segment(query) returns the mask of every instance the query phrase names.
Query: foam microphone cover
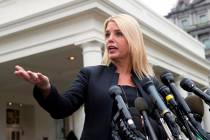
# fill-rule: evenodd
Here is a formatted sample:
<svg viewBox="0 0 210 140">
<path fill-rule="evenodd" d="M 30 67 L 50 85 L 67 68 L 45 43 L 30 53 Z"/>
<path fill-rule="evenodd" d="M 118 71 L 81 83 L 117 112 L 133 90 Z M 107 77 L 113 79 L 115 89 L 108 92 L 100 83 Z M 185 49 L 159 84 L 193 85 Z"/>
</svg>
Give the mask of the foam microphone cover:
<svg viewBox="0 0 210 140">
<path fill-rule="evenodd" d="M 148 106 L 145 101 L 142 97 L 137 97 L 134 102 L 135 106 L 135 110 L 136 110 L 138 115 L 135 115 L 138 117 L 133 117 L 133 119 L 136 125 L 139 130 L 143 129 L 142 119 L 141 121 L 140 116 L 140 112 L 143 111 L 147 111 L 148 110 Z M 133 112 L 132 110 L 131 112 Z"/>
<path fill-rule="evenodd" d="M 200 98 L 196 95 L 190 95 L 186 97 L 185 100 L 192 112 L 193 113 L 199 114 L 202 118 L 204 114 L 204 106 L 202 101 L 201 98 Z"/>
<path fill-rule="evenodd" d="M 136 125 L 137 130 L 141 128 L 141 115 L 138 110 L 134 107 L 129 107 L 129 111 L 131 115 L 135 125 Z"/>
<path fill-rule="evenodd" d="M 148 110 L 148 106 L 144 99 L 140 97 L 139 97 L 135 99 L 135 106 L 137 110 L 141 112 L 141 111 L 145 110 L 143 111 L 146 111 Z"/>
</svg>

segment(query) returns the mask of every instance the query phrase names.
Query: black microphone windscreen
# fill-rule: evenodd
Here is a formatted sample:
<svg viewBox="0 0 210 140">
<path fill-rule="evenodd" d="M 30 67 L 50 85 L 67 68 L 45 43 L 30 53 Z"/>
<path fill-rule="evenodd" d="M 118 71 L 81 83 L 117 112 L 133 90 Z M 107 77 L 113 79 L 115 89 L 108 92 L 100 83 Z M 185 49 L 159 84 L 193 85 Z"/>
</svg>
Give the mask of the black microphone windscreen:
<svg viewBox="0 0 210 140">
<path fill-rule="evenodd" d="M 141 112 L 141 111 L 146 110 L 148 110 L 148 106 L 144 99 L 141 97 L 137 97 L 135 100 L 135 106 L 137 110 Z"/>
<path fill-rule="evenodd" d="M 193 114 L 195 113 L 201 116 L 202 118 L 204 114 L 204 106 L 201 98 L 200 98 L 196 95 L 190 95 L 186 97 L 185 100 L 188 105 L 190 108 Z"/>
<path fill-rule="evenodd" d="M 122 95 L 122 90 L 119 86 L 115 85 L 111 86 L 109 89 L 109 91 L 108 91 L 111 96 L 111 97 L 115 97 L 117 95 Z"/>
<path fill-rule="evenodd" d="M 162 97 L 164 98 L 168 95 L 170 94 L 170 90 L 167 86 L 163 85 L 160 85 L 158 88 L 158 90 Z"/>
<path fill-rule="evenodd" d="M 138 108 L 133 107 L 129 107 L 129 111 L 131 115 L 137 130 L 141 130 L 142 128 L 142 123 L 141 120 L 142 122 L 141 117 L 141 113 L 140 115 L 139 110 L 136 109 Z"/>
<path fill-rule="evenodd" d="M 192 80 L 185 78 L 181 80 L 180 85 L 183 89 L 189 92 L 192 92 L 194 87 L 195 87 L 195 84 Z"/>
<path fill-rule="evenodd" d="M 163 72 L 160 76 L 160 78 L 163 84 L 167 85 L 172 82 L 174 82 L 174 78 L 172 72 L 171 72 L 167 70 Z"/>
</svg>

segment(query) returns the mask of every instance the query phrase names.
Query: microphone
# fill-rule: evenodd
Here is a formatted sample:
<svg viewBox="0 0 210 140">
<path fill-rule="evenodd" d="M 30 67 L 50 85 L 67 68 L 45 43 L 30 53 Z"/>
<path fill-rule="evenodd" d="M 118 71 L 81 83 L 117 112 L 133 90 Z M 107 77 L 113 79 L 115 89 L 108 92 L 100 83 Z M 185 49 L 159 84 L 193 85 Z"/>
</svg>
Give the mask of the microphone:
<svg viewBox="0 0 210 140">
<path fill-rule="evenodd" d="M 174 80 L 173 74 L 171 72 L 167 71 L 160 75 L 160 77 L 161 81 L 167 86 L 169 87 L 175 98 L 177 102 L 183 111 L 187 116 L 192 124 L 202 136 L 203 138 L 207 140 L 210 139 L 208 136 L 207 132 L 201 127 L 201 126 L 194 118 L 189 107 L 182 96 L 180 94 L 176 87 Z"/>
<path fill-rule="evenodd" d="M 164 85 L 160 85 L 158 90 L 160 94 L 165 100 L 169 107 L 172 111 L 177 109 L 178 109 L 178 104 L 175 100 L 173 95 L 170 93 L 170 89 L 166 86 Z M 173 112 L 175 113 L 177 111 Z"/>
<path fill-rule="evenodd" d="M 210 88 L 206 88 L 203 92 L 208 95 L 210 96 Z M 210 112 L 210 109 L 209 110 Z"/>
<path fill-rule="evenodd" d="M 113 124 L 120 132 L 118 133 L 122 134 L 120 136 L 129 140 L 146 140 L 146 138 L 141 132 L 137 133 L 136 131 L 136 127 L 133 120 L 132 119 L 130 112 L 129 112 L 127 107 L 121 95 L 122 95 L 122 90 L 119 86 L 115 85 L 114 85 L 110 87 L 108 91 L 110 95 L 114 100 L 117 104 L 118 111 L 115 115 L 113 119 L 114 120 Z M 114 123 L 118 120 L 118 124 L 116 127 Z M 117 140 L 119 140 L 118 137 L 114 136 Z M 122 118 L 118 118 L 121 116 L 122 116 Z"/>
<path fill-rule="evenodd" d="M 157 140 L 157 137 L 154 131 L 150 122 L 147 114 L 148 106 L 145 101 L 142 97 L 137 97 L 135 100 L 135 108 L 140 112 L 141 112 L 142 115 L 144 119 L 144 121 L 146 128 L 148 131 L 150 135 L 148 136 L 150 136 L 152 140 Z"/>
<path fill-rule="evenodd" d="M 183 113 L 179 108 L 178 104 L 171 93 L 169 88 L 167 86 L 163 85 L 159 86 L 159 91 L 162 97 L 166 100 L 169 107 L 177 117 L 176 120 L 177 124 L 179 125 L 181 130 L 186 136 L 192 140 L 195 140 L 195 138 L 192 133 L 190 129 L 190 127 L 188 123 L 188 121 L 186 117 Z"/>
<path fill-rule="evenodd" d="M 202 122 L 202 118 L 204 114 L 204 106 L 202 101 L 198 96 L 194 95 L 189 95 L 191 96 L 187 96 L 185 99 L 186 102 L 190 108 L 194 116 L 194 117 L 196 120 L 197 121 L 201 123 Z"/>
<path fill-rule="evenodd" d="M 155 86 L 154 85 L 153 81 L 149 78 L 145 78 L 141 80 L 141 84 L 144 90 L 151 96 L 153 101 L 155 105 L 157 105 L 158 108 L 161 113 L 161 116 L 164 116 L 167 112 L 171 112 L 169 110 L 164 103 L 158 93 Z"/>
<path fill-rule="evenodd" d="M 208 95 L 210 96 L 210 88 L 206 88 L 203 92 Z"/>
<path fill-rule="evenodd" d="M 164 72 L 164 73 L 160 75 L 160 80 L 161 78 L 162 83 L 169 87 L 175 98 L 177 102 L 181 108 L 184 112 L 184 113 L 188 114 L 192 112 L 191 111 L 190 109 L 184 100 L 184 99 L 180 94 L 176 87 L 175 83 L 174 82 L 174 78 L 171 72 L 167 71 Z"/>
<path fill-rule="evenodd" d="M 178 127 L 175 122 L 175 120 L 171 113 L 164 103 L 160 96 L 159 95 L 159 94 L 155 86 L 154 85 L 153 81 L 149 78 L 147 78 L 149 77 L 145 78 L 141 80 L 141 84 L 143 88 L 152 98 L 153 102 L 158 108 L 161 113 L 161 116 L 163 116 L 165 120 L 168 125 L 170 130 L 171 130 L 172 134 L 175 138 L 180 139 L 180 133 Z"/>
<path fill-rule="evenodd" d="M 136 127 L 132 119 L 130 112 L 129 112 L 127 107 L 121 95 L 122 95 L 122 89 L 118 86 L 114 85 L 110 87 L 108 93 L 109 91 L 110 96 L 117 102 L 117 105 L 118 109 L 123 116 L 127 123 L 132 129 L 136 129 Z"/>
<path fill-rule="evenodd" d="M 210 97 L 209 95 L 204 93 L 203 91 L 198 88 L 192 80 L 185 78 L 180 82 L 180 86 L 185 90 L 189 92 L 192 92 L 204 100 L 206 104 L 207 103 L 209 106 L 210 104 Z"/>
</svg>

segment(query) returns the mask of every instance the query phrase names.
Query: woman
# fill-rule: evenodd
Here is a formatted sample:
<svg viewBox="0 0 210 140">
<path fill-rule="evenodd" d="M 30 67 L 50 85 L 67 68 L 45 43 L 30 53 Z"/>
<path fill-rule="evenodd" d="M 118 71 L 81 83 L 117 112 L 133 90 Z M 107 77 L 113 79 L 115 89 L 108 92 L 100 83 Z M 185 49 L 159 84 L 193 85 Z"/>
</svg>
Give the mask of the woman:
<svg viewBox="0 0 210 140">
<path fill-rule="evenodd" d="M 15 66 L 15 75 L 35 85 L 33 92 L 35 98 L 44 109 L 49 112 L 52 117 L 58 119 L 66 117 L 70 115 L 78 109 L 83 103 L 85 110 L 85 121 L 83 130 L 81 140 L 103 140 L 111 140 L 111 124 L 113 112 L 113 101 L 108 93 L 109 88 L 113 85 L 120 85 L 124 91 L 124 97 L 125 101 L 129 106 L 133 106 L 134 99 L 138 96 L 144 95 L 145 100 L 149 103 L 151 103 L 150 98 L 144 92 L 140 85 L 140 81 L 144 76 L 149 77 L 154 76 L 153 71 L 148 62 L 144 46 L 142 33 L 138 23 L 135 19 L 128 15 L 121 14 L 108 18 L 105 22 L 104 26 L 105 34 L 105 50 L 103 58 L 103 65 L 86 67 L 82 68 L 78 74 L 70 89 L 66 91 L 63 95 L 58 94 L 57 90 L 50 82 L 48 77 L 40 73 L 25 70 L 20 66 Z M 153 106 L 149 109 L 153 110 Z"/>
</svg>

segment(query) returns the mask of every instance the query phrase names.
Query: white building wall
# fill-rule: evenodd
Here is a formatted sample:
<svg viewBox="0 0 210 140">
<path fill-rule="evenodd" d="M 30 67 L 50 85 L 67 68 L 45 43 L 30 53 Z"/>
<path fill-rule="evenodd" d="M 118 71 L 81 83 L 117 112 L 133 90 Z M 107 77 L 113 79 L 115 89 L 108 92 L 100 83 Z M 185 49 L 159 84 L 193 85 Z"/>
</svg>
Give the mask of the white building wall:
<svg viewBox="0 0 210 140">
<path fill-rule="evenodd" d="M 0 3 L 0 10 L 1 12 L 0 17 L 1 21 L 0 22 L 0 26 L 4 24 L 15 20 L 19 20 L 22 18 L 30 17 L 32 15 L 36 13 L 44 11 L 48 9 L 53 8 L 62 4 L 64 4 L 75 0 L 43 0 L 45 1 L 39 0 L 34 1 L 32 0 L 1 0 Z"/>
<path fill-rule="evenodd" d="M 159 16 L 143 5 L 137 0 L 127 0 L 123 1 L 119 0 L 49 0 L 42 1 L 22 0 L 2 0 L 0 3 L 0 13 L 5 13 L 0 15 L 0 65 L 17 59 L 35 54 L 43 53 L 50 50 L 57 49 L 61 49 L 65 46 L 72 45 L 82 48 L 83 52 L 83 60 L 84 66 L 100 64 L 103 38 L 103 22 L 108 16 L 120 13 L 127 13 L 133 15 L 139 22 L 141 24 L 149 57 L 149 61 L 153 64 L 172 71 L 181 76 L 190 78 L 203 85 L 209 86 L 208 77 L 210 71 L 209 64 L 204 58 L 204 50 L 202 45 L 197 41 L 173 25 L 165 19 Z M 35 109 L 35 122 L 34 126 L 35 132 L 34 140 L 42 140 L 43 137 L 47 137 L 51 140 L 55 140 L 56 137 L 55 122 L 34 100 L 31 96 L 18 96 L 17 99 L 14 93 L 14 98 L 5 94 L 0 93 L 0 97 L 5 96 L 3 100 L 6 101 L 12 99 L 18 102 L 22 102 L 33 105 Z M 81 133 L 83 123 L 84 115 L 83 111 L 78 111 L 73 118 L 77 135 L 78 137 Z M 4 113 L 0 115 L 0 132 L 4 132 L 5 122 Z M 209 112 L 206 112 L 205 116 L 205 120 L 209 125 Z M 0 110 L 4 110 L 5 106 L 4 104 L 0 103 Z M 4 140 L 5 136 L 0 134 L 0 139 Z M 206 125 L 208 132 L 210 128 Z M 79 121 L 82 123 L 75 123 Z"/>
</svg>

